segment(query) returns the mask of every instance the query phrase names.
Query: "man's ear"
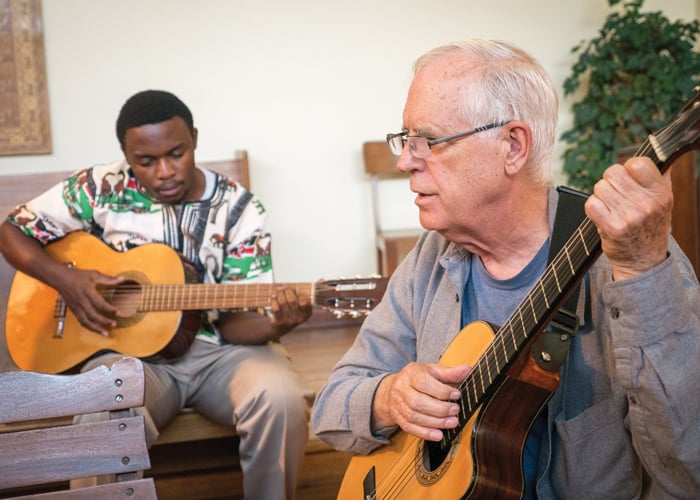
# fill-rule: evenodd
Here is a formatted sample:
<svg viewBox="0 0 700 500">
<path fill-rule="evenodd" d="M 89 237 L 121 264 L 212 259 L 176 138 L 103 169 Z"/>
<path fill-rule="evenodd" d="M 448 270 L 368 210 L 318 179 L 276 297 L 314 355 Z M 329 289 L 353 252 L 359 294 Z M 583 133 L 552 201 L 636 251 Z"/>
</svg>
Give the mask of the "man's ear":
<svg viewBox="0 0 700 500">
<path fill-rule="evenodd" d="M 197 146 L 198 130 L 195 126 L 192 130 L 193 145 L 193 149 L 196 149 Z"/>
<path fill-rule="evenodd" d="M 504 160 L 505 167 L 507 175 L 514 175 L 524 168 L 528 161 L 532 140 L 532 133 L 530 127 L 522 122 L 514 121 L 505 125 L 507 135 L 506 140 L 508 145 Z"/>
</svg>

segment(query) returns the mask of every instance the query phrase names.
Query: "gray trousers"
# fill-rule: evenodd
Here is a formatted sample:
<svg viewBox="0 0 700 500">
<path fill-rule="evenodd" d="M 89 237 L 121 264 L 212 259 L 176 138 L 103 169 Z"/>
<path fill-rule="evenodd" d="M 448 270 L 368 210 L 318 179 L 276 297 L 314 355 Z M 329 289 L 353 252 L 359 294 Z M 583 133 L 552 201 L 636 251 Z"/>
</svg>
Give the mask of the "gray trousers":
<svg viewBox="0 0 700 500">
<path fill-rule="evenodd" d="M 148 443 L 152 444 L 158 436 L 158 431 L 170 422 L 184 406 L 188 406 L 214 421 L 233 427 L 240 439 L 239 451 L 245 498 L 270 500 L 294 498 L 298 473 L 308 436 L 308 408 L 298 374 L 294 369 L 285 350 L 278 344 L 247 346 L 219 346 L 196 339 L 192 346 L 184 356 L 172 362 L 144 362 L 145 378 L 145 406 L 137 411 L 145 417 Z M 101 364 L 110 365 L 122 356 L 110 353 L 92 359 L 84 367 L 83 372 Z M 81 422 L 105 417 L 92 415 L 80 417 Z"/>
</svg>

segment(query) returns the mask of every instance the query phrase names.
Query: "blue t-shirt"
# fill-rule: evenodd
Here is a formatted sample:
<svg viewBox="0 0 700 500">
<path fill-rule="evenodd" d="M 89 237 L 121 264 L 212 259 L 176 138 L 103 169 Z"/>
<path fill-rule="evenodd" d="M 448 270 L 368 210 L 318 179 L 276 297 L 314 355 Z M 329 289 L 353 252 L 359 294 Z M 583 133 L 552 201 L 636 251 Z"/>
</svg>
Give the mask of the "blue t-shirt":
<svg viewBox="0 0 700 500">
<path fill-rule="evenodd" d="M 548 239 L 529 264 L 517 275 L 509 279 L 501 280 L 494 278 L 486 269 L 477 255 L 471 258 L 469 277 L 465 287 L 462 305 L 462 328 L 473 321 L 482 320 L 499 327 L 505 323 L 545 271 L 549 246 Z M 541 440 L 545 425 L 544 410 L 534 422 L 526 440 L 523 458 L 523 471 L 525 479 L 525 499 L 536 499 L 535 492 L 536 468 Z"/>
</svg>

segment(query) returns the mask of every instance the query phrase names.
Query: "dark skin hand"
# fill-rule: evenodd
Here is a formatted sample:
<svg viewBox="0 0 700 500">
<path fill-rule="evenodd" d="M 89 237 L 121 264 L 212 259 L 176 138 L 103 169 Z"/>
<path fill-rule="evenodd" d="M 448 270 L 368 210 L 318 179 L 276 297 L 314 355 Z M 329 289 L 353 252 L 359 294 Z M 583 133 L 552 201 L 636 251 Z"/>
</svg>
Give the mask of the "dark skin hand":
<svg viewBox="0 0 700 500">
<path fill-rule="evenodd" d="M 255 325 L 262 321 L 268 322 L 267 318 L 263 317 L 256 313 L 250 312 L 222 314 L 218 326 L 221 333 L 225 340 L 233 344 L 261 344 L 271 341 L 276 341 L 295 327 L 308 319 L 312 313 L 312 304 L 310 298 L 304 294 L 299 294 L 291 288 L 279 288 L 271 298 L 269 307 L 271 314 L 269 321 L 270 328 L 266 334 L 261 335 Z"/>
<path fill-rule="evenodd" d="M 106 336 L 109 329 L 117 325 L 114 319 L 118 314 L 117 309 L 103 299 L 98 290 L 100 286 L 107 287 L 116 285 L 122 281 L 120 278 L 111 277 L 96 271 L 70 268 L 63 264 L 55 261 L 44 252 L 42 246 L 34 239 L 26 236 L 15 226 L 6 221 L 0 225 L 0 251 L 12 266 L 49 285 L 61 295 L 69 308 L 84 327 Z"/>
</svg>

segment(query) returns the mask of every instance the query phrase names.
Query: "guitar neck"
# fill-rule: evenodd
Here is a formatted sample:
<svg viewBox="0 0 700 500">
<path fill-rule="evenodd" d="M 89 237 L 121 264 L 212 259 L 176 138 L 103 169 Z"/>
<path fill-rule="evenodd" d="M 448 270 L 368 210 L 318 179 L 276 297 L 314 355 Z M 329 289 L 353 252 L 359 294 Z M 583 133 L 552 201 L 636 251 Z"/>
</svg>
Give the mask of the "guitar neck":
<svg viewBox="0 0 700 500">
<path fill-rule="evenodd" d="M 143 311 L 148 311 L 224 309 L 243 309 L 269 306 L 271 296 L 280 288 L 292 288 L 298 293 L 305 294 L 315 300 L 315 283 L 280 283 L 266 284 L 236 284 L 232 285 L 210 284 L 141 285 L 138 310 Z"/>
<path fill-rule="evenodd" d="M 489 389 L 500 375 L 501 376 L 522 351 L 524 346 L 539 332 L 544 329 L 573 289 L 579 285 L 584 275 L 601 253 L 601 240 L 596 228 L 590 219 L 586 218 L 548 266 L 542 276 L 502 327 L 497 330 L 494 340 L 480 358 L 470 374 L 461 386 L 466 411 L 471 415 L 483 401 Z"/>
</svg>

